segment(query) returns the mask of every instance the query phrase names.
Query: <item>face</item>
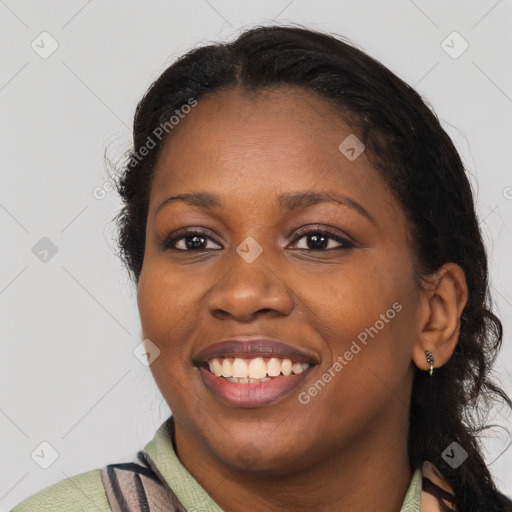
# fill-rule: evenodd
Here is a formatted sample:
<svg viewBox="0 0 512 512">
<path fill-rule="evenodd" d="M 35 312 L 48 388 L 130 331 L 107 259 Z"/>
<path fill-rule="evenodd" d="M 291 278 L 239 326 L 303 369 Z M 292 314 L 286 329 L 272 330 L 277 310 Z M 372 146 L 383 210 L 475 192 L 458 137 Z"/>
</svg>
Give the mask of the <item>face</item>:
<svg viewBox="0 0 512 512">
<path fill-rule="evenodd" d="M 144 260 L 138 287 L 138 299 L 143 335 L 158 347 L 160 354 L 151 365 L 152 373 L 173 414 L 183 443 L 192 442 L 202 454 L 230 467 L 282 472 L 315 464 L 376 437 L 407 428 L 409 395 L 412 381 L 411 357 L 419 309 L 405 215 L 364 152 L 354 159 L 351 150 L 341 152 L 338 145 L 353 133 L 329 103 L 307 91 L 285 87 L 251 96 L 237 90 L 225 91 L 202 99 L 171 133 L 157 164 L 151 189 Z M 274 339 L 301 353 L 310 364 L 304 372 L 253 383 L 232 383 L 194 363 L 200 353 L 219 341 L 242 336 Z M 195 194 L 196 202 L 179 200 L 163 201 L 180 194 Z M 217 198 L 201 202 L 197 200 L 198 193 L 213 194 Z M 249 364 L 261 353 L 245 355 Z M 227 351 L 218 364 L 235 353 Z"/>
</svg>

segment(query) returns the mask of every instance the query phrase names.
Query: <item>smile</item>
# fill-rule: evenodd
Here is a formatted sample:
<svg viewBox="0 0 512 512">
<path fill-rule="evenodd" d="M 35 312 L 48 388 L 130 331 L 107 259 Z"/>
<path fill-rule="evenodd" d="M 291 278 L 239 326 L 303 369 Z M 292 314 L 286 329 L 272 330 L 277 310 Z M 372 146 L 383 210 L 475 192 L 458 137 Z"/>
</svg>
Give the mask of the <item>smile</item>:
<svg viewBox="0 0 512 512">
<path fill-rule="evenodd" d="M 319 356 L 309 349 L 256 335 L 250 336 L 243 335 L 206 346 L 191 358 L 202 383 L 213 397 L 229 407 L 257 407 L 270 405 L 297 391 L 302 382 L 319 363 Z"/>
<path fill-rule="evenodd" d="M 222 377 L 231 382 L 246 383 L 254 383 L 267 381 L 280 376 L 287 376 L 301 373 L 311 366 L 309 363 L 293 362 L 289 359 L 283 359 L 275 357 L 269 358 L 257 357 L 250 359 L 235 357 L 237 358 L 213 358 L 208 361 L 209 371 L 218 377 Z"/>
<path fill-rule="evenodd" d="M 198 366 L 199 371 L 202 381 L 209 390 L 226 405 L 240 407 L 258 407 L 272 404 L 293 392 L 310 372 L 315 365 L 303 362 L 294 362 L 290 359 L 256 357 L 252 358 L 225 358 L 215 357 Z"/>
</svg>

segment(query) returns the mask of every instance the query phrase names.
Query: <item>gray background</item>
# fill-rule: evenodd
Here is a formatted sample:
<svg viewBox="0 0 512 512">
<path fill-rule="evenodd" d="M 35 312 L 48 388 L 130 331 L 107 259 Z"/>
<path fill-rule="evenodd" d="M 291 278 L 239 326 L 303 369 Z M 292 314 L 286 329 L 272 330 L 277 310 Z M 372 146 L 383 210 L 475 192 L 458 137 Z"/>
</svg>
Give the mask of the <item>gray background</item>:
<svg viewBox="0 0 512 512">
<path fill-rule="evenodd" d="M 107 192 L 102 200 L 94 198 L 93 191 L 105 183 L 104 151 L 114 158 L 129 148 L 134 107 L 148 86 L 176 57 L 195 45 L 236 36 L 242 27 L 274 21 L 303 23 L 313 28 L 344 34 L 413 86 L 430 101 L 462 155 L 474 183 L 485 240 L 489 249 L 493 295 L 505 328 L 504 345 L 495 372 L 508 392 L 512 394 L 512 267 L 508 264 L 512 247 L 512 179 L 509 160 L 512 125 L 511 1 L 456 2 L 415 0 L 377 1 L 235 1 L 219 0 L 165 1 L 71 1 L 65 2 L 0 0 L 0 137 L 1 159 L 0 215 L 1 248 L 0 283 L 1 344 L 0 365 L 0 461 L 0 510 L 7 510 L 27 496 L 66 477 L 111 463 L 131 460 L 170 413 L 148 370 L 132 353 L 141 340 L 135 291 L 115 255 L 115 228 L 110 222 L 120 205 L 114 192 Z M 490 465 L 502 490 L 512 496 L 512 448 Z M 489 463 L 496 459 L 511 439 L 500 429 L 485 443 Z M 470 44 L 458 58 L 451 57 L 441 44 L 455 30 Z M 43 263 L 32 251 L 35 245 L 46 236 L 58 250 Z M 30 457 L 35 448 L 47 458 L 51 452 L 42 441 L 49 443 L 58 453 L 58 459 L 44 470 Z M 40 52 L 51 50 L 51 39 L 39 35 L 46 30 L 59 45 L 53 54 L 44 59 L 31 46 L 33 41 Z M 463 49 L 463 40 L 447 39 L 453 55 Z M 510 420 L 498 413 L 496 421 L 510 427 Z"/>
</svg>

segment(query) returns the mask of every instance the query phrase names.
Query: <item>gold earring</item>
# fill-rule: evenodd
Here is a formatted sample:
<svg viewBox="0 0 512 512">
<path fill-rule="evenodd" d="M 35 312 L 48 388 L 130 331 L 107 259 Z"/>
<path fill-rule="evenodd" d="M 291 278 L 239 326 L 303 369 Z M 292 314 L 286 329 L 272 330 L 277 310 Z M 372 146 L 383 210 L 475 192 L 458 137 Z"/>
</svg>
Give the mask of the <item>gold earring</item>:
<svg viewBox="0 0 512 512">
<path fill-rule="evenodd" d="M 426 359 L 428 363 L 430 368 L 429 372 L 431 376 L 433 375 L 434 363 L 434 359 L 431 351 L 427 350 L 425 351 L 426 357 Z"/>
</svg>

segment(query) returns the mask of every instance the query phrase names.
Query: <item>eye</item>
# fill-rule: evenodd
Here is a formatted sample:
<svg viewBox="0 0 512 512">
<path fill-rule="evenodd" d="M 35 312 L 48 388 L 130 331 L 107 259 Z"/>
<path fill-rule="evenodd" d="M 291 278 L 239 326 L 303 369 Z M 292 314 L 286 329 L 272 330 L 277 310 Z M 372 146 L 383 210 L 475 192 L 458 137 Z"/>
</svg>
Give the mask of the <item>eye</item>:
<svg viewBox="0 0 512 512">
<path fill-rule="evenodd" d="M 355 248 L 354 243 L 342 236 L 326 229 L 315 228 L 303 231 L 297 235 L 292 243 L 292 245 L 305 238 L 305 247 L 297 247 L 296 250 L 315 251 L 326 252 L 326 250 L 345 249 Z M 210 250 L 220 250 L 208 246 L 209 241 L 219 245 L 206 231 L 199 229 L 184 231 L 167 237 L 162 244 L 162 250 L 174 250 L 184 252 L 196 252 Z M 337 242 L 339 246 L 329 247 L 330 242 Z"/>
<path fill-rule="evenodd" d="M 318 251 L 325 252 L 326 250 L 347 249 L 353 248 L 356 246 L 350 240 L 338 234 L 328 230 L 319 228 L 313 228 L 299 233 L 292 243 L 294 244 L 303 239 L 305 239 L 304 247 L 298 247 L 299 250 L 314 251 Z M 339 245 L 334 247 L 329 247 L 329 243 L 333 241 Z"/>
<path fill-rule="evenodd" d="M 206 233 L 208 232 L 199 229 L 182 232 L 176 235 L 166 238 L 162 244 L 162 248 L 165 250 L 173 250 L 185 252 L 201 251 L 206 250 L 212 250 L 212 248 L 206 246 L 209 241 L 215 241 Z M 180 247 L 177 246 L 179 242 Z"/>
</svg>

